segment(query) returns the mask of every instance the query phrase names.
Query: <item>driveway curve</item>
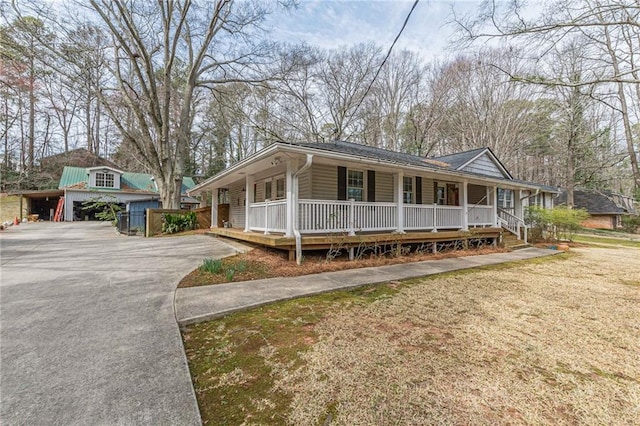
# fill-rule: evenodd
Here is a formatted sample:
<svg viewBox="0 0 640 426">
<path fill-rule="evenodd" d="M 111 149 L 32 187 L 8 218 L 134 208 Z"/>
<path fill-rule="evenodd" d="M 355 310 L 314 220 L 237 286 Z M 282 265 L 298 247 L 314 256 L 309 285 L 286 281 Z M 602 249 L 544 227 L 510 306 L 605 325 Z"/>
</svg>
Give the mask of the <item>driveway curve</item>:
<svg viewBox="0 0 640 426">
<path fill-rule="evenodd" d="M 219 240 L 200 235 L 149 239 L 119 236 L 108 224 L 91 222 L 22 224 L 0 234 L 0 423 L 4 425 L 22 424 L 107 425 L 115 424 L 194 425 L 201 423 L 173 307 L 175 288 L 180 279 L 206 257 L 223 257 L 236 253 L 232 247 Z"/>
</svg>

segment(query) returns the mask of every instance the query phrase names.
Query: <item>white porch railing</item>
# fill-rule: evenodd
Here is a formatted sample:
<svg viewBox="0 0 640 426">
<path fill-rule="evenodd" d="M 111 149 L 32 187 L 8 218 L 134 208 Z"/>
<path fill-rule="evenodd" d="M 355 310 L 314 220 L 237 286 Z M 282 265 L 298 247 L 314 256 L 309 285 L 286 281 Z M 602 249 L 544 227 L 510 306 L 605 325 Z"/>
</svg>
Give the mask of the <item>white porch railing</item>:
<svg viewBox="0 0 640 426">
<path fill-rule="evenodd" d="M 527 243 L 528 233 L 528 228 L 523 219 L 520 218 L 502 209 L 498 209 L 498 213 L 499 221 L 500 225 L 516 236 L 519 239 L 523 239 L 524 243 Z M 521 235 L 521 230 L 523 230 L 523 235 Z"/>
<path fill-rule="evenodd" d="M 463 212 L 462 207 L 456 206 L 450 206 L 439 205 L 435 206 L 436 214 L 435 229 L 446 228 L 459 228 L 463 227 Z"/>
<path fill-rule="evenodd" d="M 327 233 L 371 231 L 394 231 L 398 229 L 397 205 L 395 203 L 319 200 L 299 199 L 297 210 L 298 221 L 297 228 L 301 233 Z M 457 229 L 463 228 L 463 207 L 458 206 L 403 204 L 403 228 L 408 231 L 426 230 Z M 254 231 L 285 233 L 287 228 L 286 219 L 286 200 L 251 203 L 249 210 L 249 228 Z M 468 226 L 491 226 L 495 224 L 492 206 L 469 206 L 468 211 Z"/>
<path fill-rule="evenodd" d="M 493 211 L 493 206 L 477 205 L 473 206 L 468 206 L 468 226 L 495 226 L 496 219 L 494 218 Z"/>
<path fill-rule="evenodd" d="M 250 229 L 257 231 L 262 231 L 266 233 L 273 232 L 283 233 L 286 232 L 286 204 L 286 200 L 280 200 L 276 201 L 268 201 L 257 203 L 251 203 L 249 210 L 250 215 L 249 219 Z"/>
<path fill-rule="evenodd" d="M 434 229 L 434 214 L 436 206 L 430 205 L 404 204 L 404 226 L 405 230 L 430 230 Z"/>
<path fill-rule="evenodd" d="M 298 207 L 298 228 L 301 233 L 309 233 L 344 232 L 369 231 L 387 231 L 396 230 L 397 224 L 396 203 L 374 203 L 350 201 L 306 200 L 300 200 Z"/>
</svg>

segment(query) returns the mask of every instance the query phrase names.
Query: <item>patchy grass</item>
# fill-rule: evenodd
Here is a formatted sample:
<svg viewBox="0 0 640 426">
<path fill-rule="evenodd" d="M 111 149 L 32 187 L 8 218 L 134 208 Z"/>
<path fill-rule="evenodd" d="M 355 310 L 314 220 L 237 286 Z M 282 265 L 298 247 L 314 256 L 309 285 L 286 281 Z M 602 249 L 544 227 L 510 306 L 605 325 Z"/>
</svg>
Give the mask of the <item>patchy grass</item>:
<svg viewBox="0 0 640 426">
<path fill-rule="evenodd" d="M 581 235 L 575 235 L 573 240 L 576 242 L 581 243 L 601 245 L 609 245 L 629 247 L 636 248 L 640 248 L 640 240 L 625 239 L 618 237 L 612 237 L 610 238 L 601 236 L 589 235 L 579 234 Z"/>
<path fill-rule="evenodd" d="M 429 252 L 414 252 L 400 256 L 386 255 L 369 256 L 364 258 L 349 261 L 346 254 L 327 261 L 325 252 L 306 252 L 304 261 L 302 265 L 298 265 L 294 262 L 288 261 L 288 255 L 286 251 L 257 247 L 245 253 L 223 259 L 219 272 L 213 273 L 201 267 L 196 269 L 183 278 L 178 287 L 181 288 L 278 277 L 291 277 L 331 271 L 414 262 L 428 260 L 503 252 L 508 250 L 487 246 L 479 248 L 463 250 L 443 251 L 437 254 Z"/>
<path fill-rule="evenodd" d="M 380 299 L 389 297 L 398 291 L 397 283 L 386 286 L 365 287 L 354 291 L 334 292 L 310 298 L 294 300 L 235 314 L 219 320 L 191 326 L 184 330 L 183 338 L 199 405 L 204 424 L 221 425 L 238 425 L 246 421 L 251 424 L 284 424 L 287 420 L 286 414 L 294 398 L 290 392 L 274 387 L 274 381 L 279 375 L 303 365 L 302 354 L 311 348 L 318 338 L 315 327 L 336 304 L 343 306 L 361 305 Z"/>
<path fill-rule="evenodd" d="M 638 321 L 640 257 L 635 249 L 587 248 L 552 257 L 453 273 L 284 302 L 186 328 L 183 337 L 204 424 L 294 424 L 298 425 L 339 424 L 640 424 L 640 326 Z"/>
</svg>

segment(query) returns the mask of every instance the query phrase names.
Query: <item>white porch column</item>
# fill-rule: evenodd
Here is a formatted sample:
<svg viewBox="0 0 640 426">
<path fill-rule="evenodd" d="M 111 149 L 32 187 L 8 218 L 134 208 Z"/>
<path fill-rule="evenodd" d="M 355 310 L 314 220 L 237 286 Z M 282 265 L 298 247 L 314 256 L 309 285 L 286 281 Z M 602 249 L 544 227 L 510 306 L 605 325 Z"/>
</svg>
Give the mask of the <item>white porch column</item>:
<svg viewBox="0 0 640 426">
<path fill-rule="evenodd" d="M 404 175 L 403 171 L 400 171 L 394 175 L 396 179 L 396 193 L 397 219 L 397 227 L 396 232 L 400 233 L 404 233 L 404 225 L 403 192 L 403 179 Z"/>
<path fill-rule="evenodd" d="M 463 218 L 462 225 L 462 231 L 468 231 L 469 227 L 468 200 L 468 181 L 463 181 L 461 188 L 462 207 L 463 211 L 462 220 Z"/>
<path fill-rule="evenodd" d="M 524 218 L 523 204 L 521 199 L 522 195 L 522 191 L 520 190 L 513 190 L 514 204 L 514 215 L 520 218 Z"/>
<path fill-rule="evenodd" d="M 250 232 L 250 205 L 254 198 L 254 179 L 252 175 L 247 174 L 245 178 L 245 225 L 244 232 Z"/>
<path fill-rule="evenodd" d="M 286 230 L 285 237 L 294 237 L 295 206 L 296 202 L 296 188 L 294 188 L 294 173 L 298 167 L 298 163 L 297 159 L 291 159 L 287 161 L 286 180 Z"/>
<path fill-rule="evenodd" d="M 498 217 L 498 213 L 497 209 L 498 201 L 497 186 L 492 187 L 493 193 L 492 200 L 494 223 L 497 228 L 499 226 Z"/>
<path fill-rule="evenodd" d="M 210 227 L 213 228 L 217 227 L 218 219 L 218 205 L 219 201 L 218 194 L 218 188 L 214 188 L 213 190 L 212 188 L 211 201 L 211 223 Z"/>
</svg>

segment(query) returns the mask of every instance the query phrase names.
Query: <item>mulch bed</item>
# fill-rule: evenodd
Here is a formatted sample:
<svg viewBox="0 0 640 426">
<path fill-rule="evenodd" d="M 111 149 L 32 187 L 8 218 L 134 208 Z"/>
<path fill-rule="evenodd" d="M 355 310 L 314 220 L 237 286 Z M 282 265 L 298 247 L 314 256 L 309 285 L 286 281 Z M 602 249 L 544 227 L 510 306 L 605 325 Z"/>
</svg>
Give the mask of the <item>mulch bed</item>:
<svg viewBox="0 0 640 426">
<path fill-rule="evenodd" d="M 346 254 L 328 261 L 326 255 L 326 251 L 313 251 L 305 252 L 302 265 L 298 265 L 293 261 L 288 261 L 288 252 L 262 247 L 257 247 L 245 253 L 223 259 L 223 270 L 235 269 L 231 281 L 225 272 L 215 274 L 196 269 L 183 278 L 177 288 L 182 288 L 224 283 L 244 281 L 277 277 L 292 277 L 312 274 L 350 269 L 406 263 L 447 258 L 454 258 L 474 255 L 505 252 L 509 250 L 501 248 L 491 247 L 463 250 L 454 250 L 437 254 L 429 253 L 411 253 L 400 256 L 380 255 L 373 255 L 363 258 L 350 261 Z M 242 264 L 242 268 L 237 268 L 237 264 Z"/>
</svg>

